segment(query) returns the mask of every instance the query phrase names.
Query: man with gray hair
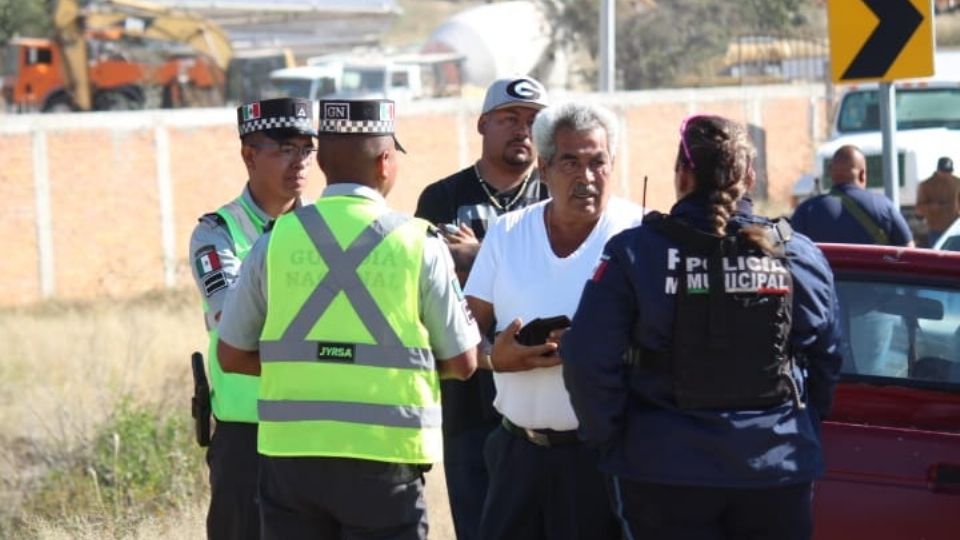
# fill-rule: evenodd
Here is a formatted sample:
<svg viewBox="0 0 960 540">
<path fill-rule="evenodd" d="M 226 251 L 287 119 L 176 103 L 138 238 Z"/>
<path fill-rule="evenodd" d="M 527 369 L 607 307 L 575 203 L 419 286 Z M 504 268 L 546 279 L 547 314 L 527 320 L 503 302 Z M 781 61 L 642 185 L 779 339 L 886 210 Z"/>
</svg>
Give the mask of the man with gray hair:
<svg viewBox="0 0 960 540">
<path fill-rule="evenodd" d="M 489 354 L 483 354 L 478 365 L 492 371 L 496 389 L 495 408 L 504 416 L 500 427 L 491 434 L 484 449 L 490 482 L 481 520 L 480 536 L 486 540 L 539 538 L 566 539 L 620 538 L 619 527 L 609 506 L 603 479 L 592 451 L 582 444 L 577 435 L 578 422 L 563 382 L 558 345 L 565 319 L 573 316 L 586 280 L 604 267 L 599 259 L 606 241 L 618 232 L 641 224 L 644 212 L 640 206 L 611 196 L 612 173 L 618 141 L 617 120 L 609 110 L 590 104 L 568 103 L 541 110 L 532 127 L 538 154 L 538 168 L 552 198 L 504 215 L 489 228 L 467 282 L 465 294 L 482 333 L 496 323 L 497 337 Z"/>
<path fill-rule="evenodd" d="M 415 216 L 428 220 L 439 227 L 455 261 L 458 277 L 464 282 L 488 227 L 499 215 L 547 199 L 547 188 L 539 179 L 531 128 L 535 117 L 547 104 L 546 91 L 538 81 L 529 77 L 512 77 L 494 81 L 488 89 L 477 124 L 477 131 L 482 137 L 482 151 L 479 160 L 465 168 L 426 187 L 419 197 Z M 494 390 L 490 372 L 480 372 L 466 381 L 447 380 L 441 383 L 443 407 L 444 467 L 452 518 L 458 540 L 478 540 L 479 520 L 489 480 L 481 451 L 486 438 L 500 424 L 500 417 L 492 406 Z"/>
</svg>

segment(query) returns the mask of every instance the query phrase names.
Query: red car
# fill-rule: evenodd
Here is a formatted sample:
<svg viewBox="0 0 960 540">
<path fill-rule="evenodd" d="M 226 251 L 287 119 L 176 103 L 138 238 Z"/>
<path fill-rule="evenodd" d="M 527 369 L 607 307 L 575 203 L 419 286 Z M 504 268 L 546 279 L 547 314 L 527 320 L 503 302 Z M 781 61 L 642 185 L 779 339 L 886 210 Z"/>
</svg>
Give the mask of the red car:
<svg viewBox="0 0 960 540">
<path fill-rule="evenodd" d="M 834 271 L 844 335 L 844 363 L 831 414 L 822 429 L 827 474 L 814 485 L 815 539 L 903 539 L 960 540 L 960 253 L 872 246 L 822 244 L 822 248 Z"/>
</svg>

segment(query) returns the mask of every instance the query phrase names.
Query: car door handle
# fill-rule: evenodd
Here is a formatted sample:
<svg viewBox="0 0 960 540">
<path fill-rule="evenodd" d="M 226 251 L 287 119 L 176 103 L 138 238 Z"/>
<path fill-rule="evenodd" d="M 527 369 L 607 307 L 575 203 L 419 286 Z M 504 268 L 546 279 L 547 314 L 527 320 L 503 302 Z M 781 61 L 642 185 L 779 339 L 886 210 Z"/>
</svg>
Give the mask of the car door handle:
<svg viewBox="0 0 960 540">
<path fill-rule="evenodd" d="M 944 463 L 938 463 L 931 466 L 928 472 L 928 484 L 932 491 L 939 492 L 956 493 L 960 494 L 960 464 Z"/>
</svg>

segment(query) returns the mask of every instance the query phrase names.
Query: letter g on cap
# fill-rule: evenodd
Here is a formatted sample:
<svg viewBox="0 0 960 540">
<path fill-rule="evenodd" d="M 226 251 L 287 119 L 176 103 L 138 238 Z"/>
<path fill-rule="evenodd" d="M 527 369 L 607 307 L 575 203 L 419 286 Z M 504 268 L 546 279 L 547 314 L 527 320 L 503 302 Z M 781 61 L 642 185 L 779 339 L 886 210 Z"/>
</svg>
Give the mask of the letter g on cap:
<svg viewBox="0 0 960 540">
<path fill-rule="evenodd" d="M 529 79 L 517 79 L 508 85 L 505 90 L 507 94 L 518 99 L 531 100 L 538 100 L 541 96 L 541 92 L 536 82 Z"/>
</svg>

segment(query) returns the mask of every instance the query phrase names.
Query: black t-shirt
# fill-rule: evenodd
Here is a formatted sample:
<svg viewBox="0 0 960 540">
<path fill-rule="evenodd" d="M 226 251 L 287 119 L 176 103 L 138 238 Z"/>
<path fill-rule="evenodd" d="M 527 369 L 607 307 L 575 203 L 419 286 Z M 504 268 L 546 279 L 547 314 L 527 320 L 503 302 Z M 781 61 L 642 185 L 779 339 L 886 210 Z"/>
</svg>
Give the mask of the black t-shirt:
<svg viewBox="0 0 960 540">
<path fill-rule="evenodd" d="M 415 215 L 438 225 L 444 223 L 459 225 L 463 222 L 472 228 L 478 239 L 483 239 L 490 223 L 506 211 L 518 209 L 548 198 L 547 188 L 539 179 L 538 171 L 534 169 L 527 181 L 508 191 L 497 193 L 494 187 L 481 181 L 474 166 L 470 166 L 448 177 L 427 186 L 419 197 Z"/>
<path fill-rule="evenodd" d="M 548 198 L 547 186 L 541 182 L 535 168 L 527 181 L 504 193 L 496 193 L 493 186 L 482 184 L 473 165 L 426 187 L 419 197 L 415 215 L 436 224 L 450 223 L 459 226 L 462 222 L 471 227 L 478 239 L 482 240 L 491 222 L 507 211 L 518 209 Z M 491 373 L 487 370 L 478 370 L 468 381 L 447 380 L 441 381 L 443 420 L 443 431 L 448 435 L 479 427 L 494 427 L 501 417 L 493 407 L 495 389 Z"/>
</svg>

